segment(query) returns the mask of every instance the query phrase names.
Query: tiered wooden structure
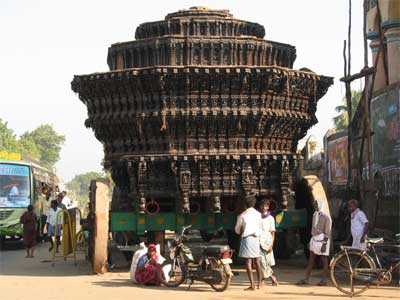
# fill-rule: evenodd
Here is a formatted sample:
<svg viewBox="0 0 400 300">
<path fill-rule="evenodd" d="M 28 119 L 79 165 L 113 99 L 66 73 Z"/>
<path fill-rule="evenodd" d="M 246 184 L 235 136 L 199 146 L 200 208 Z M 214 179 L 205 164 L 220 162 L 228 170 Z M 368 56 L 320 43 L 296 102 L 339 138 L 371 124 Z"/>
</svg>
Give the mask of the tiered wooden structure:
<svg viewBox="0 0 400 300">
<path fill-rule="evenodd" d="M 93 129 L 96 137 L 104 146 L 106 168 L 111 169 L 116 186 L 112 206 L 114 211 L 145 213 L 152 213 L 159 203 L 160 212 L 188 213 L 211 212 L 234 213 L 240 211 L 242 196 L 248 194 L 259 196 L 274 195 L 280 209 L 295 207 L 292 201 L 293 177 L 297 165 L 296 148 L 298 140 L 304 137 L 308 129 L 317 122 L 315 115 L 318 101 L 333 82 L 332 78 L 321 76 L 307 69 L 297 70 L 292 69 L 296 56 L 295 46 L 264 40 L 265 31 L 262 25 L 236 19 L 226 10 L 213 10 L 201 7 L 194 7 L 166 15 L 165 20 L 141 24 L 136 30 L 134 41 L 113 44 L 108 51 L 109 72 L 75 76 L 71 86 L 89 111 L 85 125 Z"/>
</svg>

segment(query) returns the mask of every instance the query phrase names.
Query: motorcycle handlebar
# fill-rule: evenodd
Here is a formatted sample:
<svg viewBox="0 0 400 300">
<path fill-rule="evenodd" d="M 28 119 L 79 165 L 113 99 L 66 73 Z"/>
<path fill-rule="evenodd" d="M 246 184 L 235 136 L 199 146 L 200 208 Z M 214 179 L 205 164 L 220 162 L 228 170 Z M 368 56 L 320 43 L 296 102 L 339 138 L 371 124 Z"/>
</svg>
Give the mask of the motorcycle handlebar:
<svg viewBox="0 0 400 300">
<path fill-rule="evenodd" d="M 180 234 L 184 235 L 184 232 L 188 229 L 192 227 L 192 225 L 190 225 L 182 227 L 182 233 Z"/>
</svg>

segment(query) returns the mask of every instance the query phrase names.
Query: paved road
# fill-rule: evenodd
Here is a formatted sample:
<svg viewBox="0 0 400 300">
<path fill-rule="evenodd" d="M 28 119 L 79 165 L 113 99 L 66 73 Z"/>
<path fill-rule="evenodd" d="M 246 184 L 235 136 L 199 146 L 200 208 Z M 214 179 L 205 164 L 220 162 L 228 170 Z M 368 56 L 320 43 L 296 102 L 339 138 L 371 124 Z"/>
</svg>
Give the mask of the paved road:
<svg viewBox="0 0 400 300">
<path fill-rule="evenodd" d="M 24 258 L 25 254 L 23 250 L 4 251 L 0 253 L 0 299 L 21 300 L 31 299 L 36 300 L 75 300 L 79 299 L 92 300 L 122 300 L 137 299 L 178 300 L 189 299 L 194 300 L 203 299 L 207 300 L 220 299 L 232 300 L 237 299 L 289 299 L 293 300 L 310 299 L 346 299 L 333 287 L 318 287 L 314 286 L 304 287 L 298 287 L 293 284 L 303 275 L 305 262 L 301 261 L 281 263 L 276 273 L 281 283 L 279 287 L 266 286 L 263 290 L 248 292 L 242 290 L 246 287 L 246 276 L 243 270 L 239 269 L 239 276 L 234 277 L 231 288 L 223 293 L 213 292 L 209 286 L 199 283 L 195 283 L 190 290 L 186 291 L 186 285 L 175 289 L 170 289 L 162 287 L 142 287 L 132 284 L 129 279 L 128 271 L 108 273 L 104 275 L 90 275 L 90 265 L 84 261 L 82 255 L 78 255 L 78 263 L 75 267 L 72 259 L 65 262 L 61 259 L 56 260 L 55 268 L 51 266 L 51 258 L 46 246 L 41 244 L 34 259 Z M 392 286 L 371 289 L 356 299 L 400 299 L 400 288 Z M 320 272 L 316 271 L 310 282 L 319 282 Z"/>
</svg>

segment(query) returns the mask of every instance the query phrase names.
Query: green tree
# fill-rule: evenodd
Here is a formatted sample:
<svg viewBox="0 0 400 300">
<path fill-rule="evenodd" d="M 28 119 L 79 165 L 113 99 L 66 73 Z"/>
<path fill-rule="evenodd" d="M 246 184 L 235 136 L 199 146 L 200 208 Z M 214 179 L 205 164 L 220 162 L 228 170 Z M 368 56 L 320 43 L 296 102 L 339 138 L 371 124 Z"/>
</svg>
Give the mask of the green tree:
<svg viewBox="0 0 400 300">
<path fill-rule="evenodd" d="M 342 104 L 335 107 L 335 111 L 339 114 L 333 118 L 335 129 L 338 131 L 347 129 L 349 123 L 347 111 L 347 105 L 346 98 L 342 98 Z M 362 95 L 362 91 L 352 91 L 351 96 L 352 94 L 351 100 L 352 114 L 351 118 L 353 118 L 356 111 Z"/>
<path fill-rule="evenodd" d="M 8 127 L 8 123 L 0 119 L 0 151 L 5 151 L 14 152 L 18 151 L 18 144 L 16 136 L 13 130 L 9 128 Z"/>
<path fill-rule="evenodd" d="M 18 141 L 18 152 L 24 155 L 25 156 L 32 158 L 39 161 L 41 160 L 41 155 L 37 145 L 36 144 L 33 140 L 24 134 L 25 135 L 22 135 Z"/>
<path fill-rule="evenodd" d="M 68 192 L 73 200 L 78 200 L 79 206 L 84 207 L 88 201 L 88 197 L 90 181 L 94 179 L 101 178 L 105 178 L 106 174 L 98 172 L 93 172 L 93 171 L 74 176 L 73 179 L 66 183 L 66 187 Z"/>
<path fill-rule="evenodd" d="M 60 159 L 60 155 L 61 147 L 65 141 L 65 136 L 57 134 L 52 125 L 47 124 L 41 125 L 34 130 L 30 132 L 25 132 L 21 137 L 22 142 L 23 140 L 23 145 L 30 145 L 35 144 L 37 148 L 32 150 L 34 156 L 38 153 L 35 152 L 38 151 L 40 157 L 40 161 L 48 165 L 49 166 L 53 167 L 56 162 Z"/>
</svg>

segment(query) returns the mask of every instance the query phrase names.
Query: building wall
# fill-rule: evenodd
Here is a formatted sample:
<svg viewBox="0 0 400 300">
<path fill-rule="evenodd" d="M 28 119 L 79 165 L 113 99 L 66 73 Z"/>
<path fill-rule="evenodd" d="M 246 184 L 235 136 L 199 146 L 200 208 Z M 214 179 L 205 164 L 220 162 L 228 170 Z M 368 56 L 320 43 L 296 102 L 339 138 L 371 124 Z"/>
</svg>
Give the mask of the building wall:
<svg viewBox="0 0 400 300">
<path fill-rule="evenodd" d="M 400 0 L 370 0 L 367 17 L 368 27 L 368 36 L 373 59 L 372 64 L 375 65 L 379 55 L 372 100 L 370 108 L 372 132 L 372 149 L 373 189 L 367 198 L 367 205 L 376 220 L 377 227 L 391 230 L 395 232 L 400 232 L 400 117 Z"/>
</svg>

